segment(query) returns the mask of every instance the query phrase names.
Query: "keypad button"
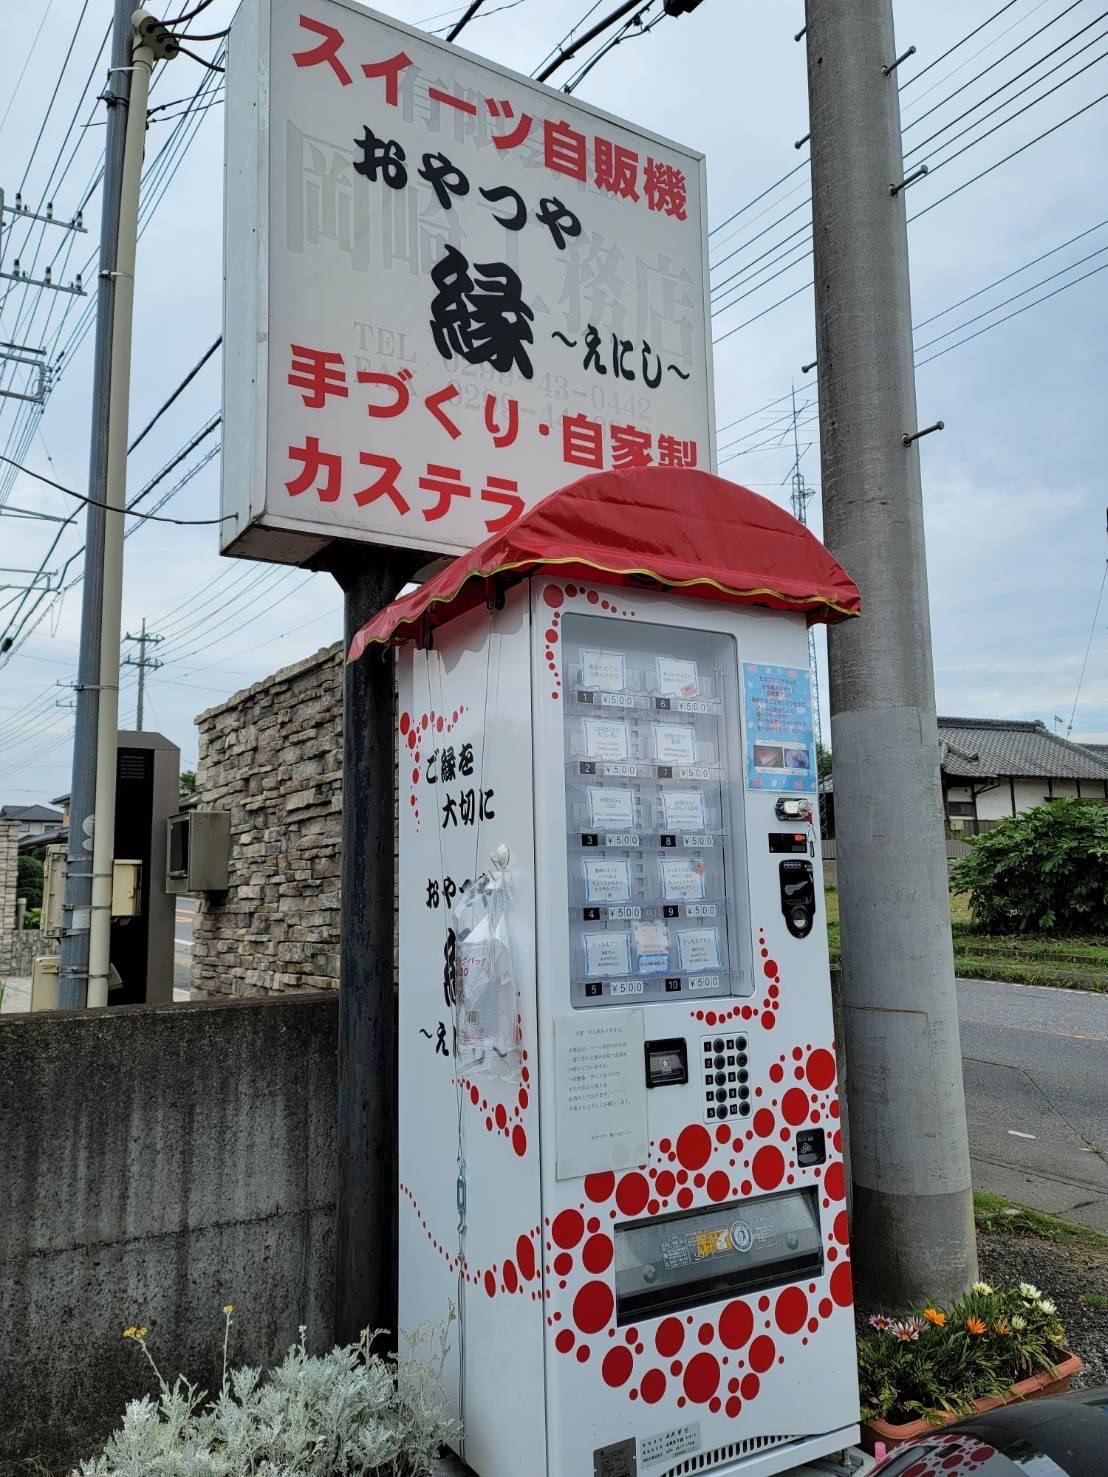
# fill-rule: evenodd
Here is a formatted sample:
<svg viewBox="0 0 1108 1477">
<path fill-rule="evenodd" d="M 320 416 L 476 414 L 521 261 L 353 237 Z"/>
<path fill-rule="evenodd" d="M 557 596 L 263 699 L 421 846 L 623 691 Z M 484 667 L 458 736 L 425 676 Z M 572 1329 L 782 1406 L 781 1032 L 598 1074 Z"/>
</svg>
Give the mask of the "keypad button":
<svg viewBox="0 0 1108 1477">
<path fill-rule="evenodd" d="M 733 1076 L 737 1076 L 737 1080 L 741 1083 L 746 1083 L 749 1078 L 749 1073 L 745 1070 L 739 1070 L 737 1074 L 730 1074 Z"/>
<path fill-rule="evenodd" d="M 749 1098 L 750 1092 L 749 1087 L 743 1086 L 738 1089 L 739 1097 L 745 1100 Z"/>
<path fill-rule="evenodd" d="M 723 1052 L 725 1044 L 723 1038 L 716 1038 L 713 1044 L 716 1053 Z"/>
<path fill-rule="evenodd" d="M 747 1066 L 748 1058 L 744 1052 L 737 1055 L 737 1064 L 739 1067 L 743 1067 Z"/>
<path fill-rule="evenodd" d="M 715 1098 L 719 1102 L 725 1102 L 727 1099 L 727 1090 L 724 1088 L 720 1088 L 716 1090 Z"/>
<path fill-rule="evenodd" d="M 742 1116 L 749 1116 L 751 1110 L 749 1102 L 743 1102 L 740 1106 L 739 1111 Z"/>
<path fill-rule="evenodd" d="M 714 1064 L 717 1069 L 724 1067 L 725 1063 L 725 1057 L 722 1055 L 716 1055 L 714 1058 Z"/>
</svg>

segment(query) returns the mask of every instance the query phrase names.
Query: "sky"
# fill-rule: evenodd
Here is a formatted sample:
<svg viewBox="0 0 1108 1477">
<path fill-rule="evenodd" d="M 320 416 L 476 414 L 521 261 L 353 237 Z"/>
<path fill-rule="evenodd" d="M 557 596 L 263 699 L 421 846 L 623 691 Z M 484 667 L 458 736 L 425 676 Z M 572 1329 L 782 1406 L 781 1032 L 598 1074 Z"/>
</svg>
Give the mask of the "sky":
<svg viewBox="0 0 1108 1477">
<path fill-rule="evenodd" d="M 918 49 L 899 69 L 906 152 L 932 169 L 910 192 L 909 215 L 958 190 L 909 228 L 920 425 L 944 419 L 946 429 L 920 442 L 938 711 L 947 715 L 1039 719 L 1079 740 L 1108 742 L 1108 598 L 1093 619 L 1105 567 L 1104 408 L 1108 394 L 1108 206 L 1108 44 L 1089 0 L 1010 1 L 923 0 L 896 0 L 897 50 Z M 711 279 L 742 269 L 744 299 L 714 316 L 716 416 L 721 472 L 787 507 L 795 454 L 789 395 L 796 386 L 800 469 L 809 487 L 820 487 L 814 389 L 800 367 L 815 358 L 810 265 L 800 249 L 755 259 L 808 220 L 806 151 L 793 148 L 808 130 L 801 1 L 704 0 L 693 15 L 668 19 L 610 51 L 581 83 L 576 96 L 707 154 L 711 262 L 737 252 Z M 216 528 L 144 522 L 127 538 L 122 629 L 162 635 L 147 685 L 146 723 L 180 744 L 183 769 L 196 766 L 196 713 L 341 636 L 341 597 L 330 576 L 219 558 Z M 202 111 L 180 118 L 204 73 L 183 55 L 155 72 L 136 288 L 131 430 L 139 431 L 221 332 L 223 109 L 216 89 Z M 0 190 L 68 220 L 94 178 L 103 148 L 103 41 L 112 0 L 38 0 L 7 12 L 0 64 Z M 69 564 L 65 597 L 44 599 L 0 668 L 0 802 L 46 801 L 68 789 L 80 604 L 80 556 Z M 0 452 L 74 490 L 87 486 L 93 334 L 74 335 L 94 300 L 0 281 L 0 340 L 65 352 L 41 416 L 16 399 L 0 399 Z M 589 0 L 489 0 L 463 36 L 469 49 L 528 74 L 586 13 Z M 94 285 L 99 197 L 84 206 L 85 236 L 4 216 L 2 272 L 53 262 L 53 280 Z M 66 517 L 79 506 L 62 493 L 0 465 L 0 550 L 15 570 L 38 568 L 58 527 L 11 513 L 12 508 Z M 219 413 L 220 372 L 217 352 L 128 461 L 131 496 Z M 163 512 L 193 521 L 219 516 L 218 456 L 204 463 Z M 434 0 L 391 0 L 378 10 L 430 30 L 450 25 L 465 7 Z M 83 543 L 80 511 L 46 567 L 59 572 Z M 217 32 L 231 22 L 235 0 L 215 0 L 192 29 Z M 158 488 L 166 492 L 219 441 L 211 435 Z M 136 670 L 123 677 L 121 727 L 134 723 Z M 27 573 L 1 573 L 0 583 L 27 584 Z M 808 514 L 820 529 L 818 494 Z M 0 386 L 22 389 L 10 370 Z M 0 630 L 17 607 L 0 608 Z"/>
</svg>

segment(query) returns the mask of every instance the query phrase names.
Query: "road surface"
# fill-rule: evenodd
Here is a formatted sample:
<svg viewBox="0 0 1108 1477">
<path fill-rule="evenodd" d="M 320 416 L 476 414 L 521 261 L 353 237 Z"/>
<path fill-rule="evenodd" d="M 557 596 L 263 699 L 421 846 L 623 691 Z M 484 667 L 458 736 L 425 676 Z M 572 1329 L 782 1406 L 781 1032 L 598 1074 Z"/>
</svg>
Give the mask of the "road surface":
<svg viewBox="0 0 1108 1477">
<path fill-rule="evenodd" d="M 193 930 L 193 921 L 196 905 L 195 898 L 178 895 L 175 900 L 174 957 L 174 1000 L 188 1000 L 191 986 L 191 957 Z"/>
<path fill-rule="evenodd" d="M 1016 1202 L 1064 1216 L 1108 1234 L 1108 995 L 1043 987 L 963 980 L 957 985 L 974 1188 L 1003 1194 Z"/>
</svg>

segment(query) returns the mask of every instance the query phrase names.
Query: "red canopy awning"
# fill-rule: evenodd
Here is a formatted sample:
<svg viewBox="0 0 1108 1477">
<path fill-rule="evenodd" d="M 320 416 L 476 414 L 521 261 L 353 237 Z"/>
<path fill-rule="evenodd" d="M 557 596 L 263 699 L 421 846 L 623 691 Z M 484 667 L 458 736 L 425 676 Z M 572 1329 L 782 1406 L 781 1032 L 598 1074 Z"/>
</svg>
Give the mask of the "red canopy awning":
<svg viewBox="0 0 1108 1477">
<path fill-rule="evenodd" d="M 809 623 L 838 621 L 860 614 L 861 593 L 842 567 L 806 527 L 777 505 L 741 486 L 702 471 L 654 467 L 592 474 L 546 497 L 511 526 L 453 561 L 418 589 L 388 605 L 356 634 L 347 659 L 356 660 L 369 645 L 427 640 L 433 628 L 488 599 L 490 593 L 547 568 L 587 582 L 675 589 L 688 596 L 723 603 L 761 606 L 805 613 Z"/>
</svg>

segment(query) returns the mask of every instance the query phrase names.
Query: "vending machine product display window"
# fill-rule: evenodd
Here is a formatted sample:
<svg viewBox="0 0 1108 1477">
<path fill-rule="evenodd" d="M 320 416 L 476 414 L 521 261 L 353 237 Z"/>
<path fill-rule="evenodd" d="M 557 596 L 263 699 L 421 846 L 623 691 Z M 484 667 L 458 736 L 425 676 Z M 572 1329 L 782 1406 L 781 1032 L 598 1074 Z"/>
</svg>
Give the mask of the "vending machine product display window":
<svg viewBox="0 0 1108 1477">
<path fill-rule="evenodd" d="M 583 1008 L 685 995 L 702 999 L 752 992 L 748 945 L 742 942 L 733 872 L 743 859 L 741 774 L 738 738 L 738 659 L 734 637 L 714 632 L 618 623 L 588 615 L 567 614 L 562 625 L 567 852 L 572 1003 Z"/>
</svg>

